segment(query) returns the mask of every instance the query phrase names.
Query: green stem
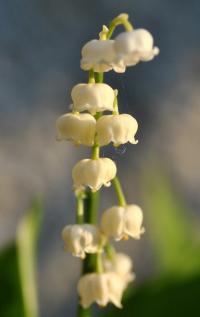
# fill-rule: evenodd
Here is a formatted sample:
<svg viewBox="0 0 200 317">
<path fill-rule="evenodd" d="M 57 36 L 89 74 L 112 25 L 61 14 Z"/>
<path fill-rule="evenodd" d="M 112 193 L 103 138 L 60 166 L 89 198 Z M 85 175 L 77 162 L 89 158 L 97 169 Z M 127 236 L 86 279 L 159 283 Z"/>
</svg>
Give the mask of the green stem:
<svg viewBox="0 0 200 317">
<path fill-rule="evenodd" d="M 82 223 L 96 224 L 97 220 L 97 209 L 99 196 L 99 192 L 93 192 L 89 189 L 85 192 L 84 203 L 82 199 L 77 198 L 77 222 L 82 220 Z M 83 262 L 82 271 L 82 275 L 93 272 L 99 270 L 99 262 L 97 254 L 87 254 Z M 89 71 L 89 83 L 95 83 L 95 82 L 99 83 L 103 82 L 103 73 L 94 73 L 93 69 Z M 85 309 L 79 305 L 78 308 L 77 317 L 92 317 L 90 308 Z M 100 149 L 99 145 L 95 142 L 93 148 L 92 146 L 91 158 L 95 160 L 99 158 Z M 99 111 L 95 116 L 96 121 L 102 115 Z M 96 74 L 96 80 L 94 79 Z"/>
<path fill-rule="evenodd" d="M 83 204 L 83 200 L 79 198 L 77 200 L 77 222 L 81 221 L 85 223 L 96 224 L 97 220 L 97 214 L 99 195 L 99 191 L 93 193 L 91 190 L 87 190 L 85 199 L 84 200 L 84 207 Z M 85 259 L 83 262 L 82 273 L 83 275 L 88 273 L 95 272 L 101 273 L 103 271 L 101 254 L 87 254 Z M 104 79 L 104 73 L 94 73 L 93 68 L 89 72 L 89 83 L 103 83 Z M 78 308 L 78 317 L 91 317 L 91 312 L 90 308 L 85 309 L 79 305 Z M 92 147 L 91 158 L 94 159 L 98 159 L 100 152 L 100 148 L 98 144 L 95 139 L 94 147 Z M 102 113 L 96 113 L 95 118 L 97 120 L 101 117 Z"/>
<path fill-rule="evenodd" d="M 99 252 L 96 256 L 96 272 L 100 274 L 103 272 L 103 267 L 102 258 L 102 254 L 100 253 Z"/>
<path fill-rule="evenodd" d="M 96 224 L 97 220 L 97 210 L 99 198 L 99 191 L 95 192 L 93 192 L 90 190 L 88 190 L 86 194 L 85 205 L 85 210 L 84 221 L 85 223 Z M 83 274 L 94 272 L 96 271 L 97 259 L 97 255 L 95 254 L 87 254 L 87 255 L 83 263 Z"/>
<path fill-rule="evenodd" d="M 102 116 L 102 112 L 97 112 L 94 117 L 95 117 L 96 121 Z"/>
<path fill-rule="evenodd" d="M 77 196 L 77 206 L 76 219 L 76 223 L 81 224 L 85 222 L 84 215 L 84 203 L 85 193 L 79 193 Z M 92 317 L 91 311 L 90 308 L 84 309 L 79 303 L 77 313 L 77 317 Z"/>
<path fill-rule="evenodd" d="M 93 192 L 89 189 L 88 189 L 86 193 L 85 204 L 85 209 L 84 222 L 94 224 L 96 224 L 97 220 L 97 208 L 99 200 L 99 191 Z"/>
<path fill-rule="evenodd" d="M 110 39 L 112 37 L 113 33 L 114 32 L 116 27 L 119 25 L 123 25 L 126 30 L 127 31 L 131 31 L 133 30 L 133 26 L 128 20 L 128 15 L 126 14 L 120 14 L 120 15 L 113 19 L 110 24 L 109 26 L 109 30 L 107 34 L 107 39 Z"/>
<path fill-rule="evenodd" d="M 105 246 L 104 249 L 107 257 L 108 257 L 111 261 L 116 252 L 115 251 L 114 247 L 108 242 Z"/>
<path fill-rule="evenodd" d="M 104 79 L 104 73 L 102 72 L 97 73 L 99 72 L 94 73 L 96 74 L 96 82 L 99 83 L 103 83 Z"/>
<path fill-rule="evenodd" d="M 95 160 L 98 159 L 99 159 L 100 151 L 100 147 L 97 141 L 97 135 L 95 135 L 94 142 L 94 144 L 92 148 L 91 154 L 91 158 Z M 94 117 L 95 117 L 96 121 L 102 116 L 102 112 L 97 112 Z"/>
<path fill-rule="evenodd" d="M 91 158 L 95 160 L 99 158 L 100 148 L 98 144 L 95 144 L 92 149 L 92 151 Z"/>
<path fill-rule="evenodd" d="M 99 192 L 92 192 L 91 190 L 87 190 L 85 193 L 85 197 L 84 201 L 82 200 L 84 204 L 84 211 L 85 209 L 83 220 L 84 223 L 96 224 L 97 218 L 97 208 L 99 196 Z M 86 257 L 83 262 L 82 271 L 82 275 L 89 273 L 95 272 L 97 267 L 97 255 L 95 254 L 87 254 Z M 80 305 L 79 304 L 77 313 L 77 317 L 92 317 L 91 309 L 89 308 L 85 309 Z M 82 204 L 81 207 L 82 209 Z"/>
<path fill-rule="evenodd" d="M 118 200 L 119 207 L 120 206 L 125 206 L 126 204 L 126 202 L 124 194 L 122 189 L 121 184 L 117 176 L 112 180 L 112 184 L 115 190 Z"/>
<path fill-rule="evenodd" d="M 90 308 L 86 308 L 88 309 L 82 307 L 81 305 L 78 306 L 77 317 L 92 317 L 91 311 Z"/>
<path fill-rule="evenodd" d="M 92 68 L 89 72 L 89 76 L 88 83 L 95 83 L 95 74 Z"/>
</svg>

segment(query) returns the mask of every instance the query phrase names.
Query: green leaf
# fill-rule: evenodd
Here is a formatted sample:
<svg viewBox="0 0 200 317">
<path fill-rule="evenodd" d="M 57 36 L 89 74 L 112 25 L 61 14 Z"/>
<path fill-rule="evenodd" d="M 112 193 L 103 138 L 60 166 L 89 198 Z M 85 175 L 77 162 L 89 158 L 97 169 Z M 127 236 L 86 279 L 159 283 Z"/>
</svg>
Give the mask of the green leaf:
<svg viewBox="0 0 200 317">
<path fill-rule="evenodd" d="M 17 258 L 17 248 L 14 242 L 8 246 L 2 250 L 1 249 L 0 256 L 0 316 L 5 317 L 17 317 L 21 316 L 24 317 L 23 303 L 21 289 Z"/>
<path fill-rule="evenodd" d="M 200 274 L 183 279 L 172 280 L 167 277 L 163 277 L 159 279 L 147 282 L 133 291 L 131 296 L 123 303 L 123 311 L 113 307 L 106 313 L 102 313 L 102 316 L 107 317 L 129 317 L 133 316 L 140 317 L 170 317 L 168 316 L 177 317 L 199 317 L 199 300 L 200 278 Z"/>
<path fill-rule="evenodd" d="M 0 316 L 5 317 L 38 317 L 37 287 L 36 286 L 36 252 L 38 233 L 40 225 L 42 212 L 41 201 L 40 199 L 35 199 L 30 208 L 25 214 L 20 222 L 17 230 L 16 239 L 10 246 L 1 251 L 0 256 Z"/>
<path fill-rule="evenodd" d="M 155 250 L 156 256 L 156 261 L 160 270 L 160 273 L 178 275 L 193 274 L 196 272 L 200 272 L 200 246 L 199 242 L 196 238 L 195 226 L 192 222 L 189 216 L 190 211 L 186 208 L 176 192 L 169 178 L 165 172 L 157 167 L 153 169 L 144 171 L 143 182 L 144 218 L 147 225 L 146 232 L 152 241 L 152 245 Z"/>
<path fill-rule="evenodd" d="M 36 317 L 39 315 L 38 310 L 37 290 L 36 279 L 36 250 L 38 234 L 39 227 L 42 211 L 41 204 L 40 200 L 36 199 L 33 203 L 30 209 L 24 217 L 20 223 L 17 232 L 17 241 L 18 259 L 20 276 L 24 306 L 25 314 L 26 317 Z"/>
</svg>

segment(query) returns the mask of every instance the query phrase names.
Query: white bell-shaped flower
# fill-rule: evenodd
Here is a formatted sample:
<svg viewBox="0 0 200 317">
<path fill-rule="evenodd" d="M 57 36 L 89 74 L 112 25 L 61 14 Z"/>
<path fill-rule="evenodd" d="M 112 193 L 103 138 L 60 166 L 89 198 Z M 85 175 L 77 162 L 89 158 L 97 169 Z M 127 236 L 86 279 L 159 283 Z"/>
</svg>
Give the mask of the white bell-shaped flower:
<svg viewBox="0 0 200 317">
<path fill-rule="evenodd" d="M 122 308 L 121 302 L 125 285 L 123 279 L 115 273 L 111 272 L 101 273 L 102 274 L 94 273 L 90 273 L 82 276 L 79 281 L 77 287 L 80 298 L 80 303 L 84 308 L 88 308 L 91 304 L 95 302 L 101 306 L 106 306 L 110 302 L 114 304 L 117 308 Z"/>
<path fill-rule="evenodd" d="M 83 111 L 88 111 L 92 114 L 95 114 L 97 112 L 105 111 L 106 110 L 113 111 L 113 106 L 115 95 L 114 90 L 109 85 L 102 83 L 89 83 L 87 84 L 79 84 L 73 87 L 71 94 L 73 104 L 72 106 L 74 111 L 82 112 Z"/>
<path fill-rule="evenodd" d="M 91 69 L 92 69 L 96 72 L 105 72 L 109 71 L 113 69 L 117 72 L 124 72 L 125 68 L 123 64 L 117 63 L 116 62 L 116 53 L 114 47 L 114 40 L 100 40 L 94 39 L 85 44 L 82 49 L 82 53 L 81 66 L 82 69 L 87 71 Z"/>
<path fill-rule="evenodd" d="M 60 140 L 70 140 L 74 141 L 75 144 L 82 144 L 88 146 L 92 146 L 94 143 L 95 132 L 96 126 L 96 122 L 95 118 L 91 115 L 86 113 L 81 114 L 79 113 L 68 113 L 59 117 L 56 122 L 57 132 L 57 139 Z"/>
<path fill-rule="evenodd" d="M 65 250 L 70 252 L 75 256 L 84 259 L 86 255 L 86 253 L 97 253 L 100 249 L 102 245 L 103 239 L 103 237 L 97 227 L 91 224 L 82 224 L 80 225 L 76 224 L 74 225 L 69 225 L 64 228 L 62 232 L 62 238 L 65 244 Z"/>
<path fill-rule="evenodd" d="M 144 228 L 142 227 L 143 215 L 142 211 L 140 207 L 132 204 L 133 205 L 119 206 L 114 206 L 108 209 L 103 213 L 101 221 L 101 226 L 103 233 L 107 236 L 112 236 L 116 240 L 127 239 L 129 236 L 136 239 L 139 239 L 141 234 L 144 232 Z"/>
<path fill-rule="evenodd" d="M 116 175 L 117 169 L 115 164 L 111 159 L 107 158 L 100 158 L 95 160 L 91 159 L 84 159 L 78 162 L 74 167 L 72 171 L 72 176 L 74 183 L 74 187 L 78 190 L 88 186 L 90 188 L 94 191 L 96 191 L 100 189 L 102 185 L 106 186 L 110 186 L 110 182 Z"/>
<path fill-rule="evenodd" d="M 125 143 L 129 142 L 133 144 L 137 144 L 138 142 L 139 141 L 135 140 L 135 135 L 136 133 L 138 128 L 138 124 L 135 118 L 128 114 L 116 114 L 112 115 L 105 115 L 99 118 L 96 125 L 97 136 L 97 140 L 100 146 L 103 146 L 108 144 L 113 141 L 114 146 L 118 146 Z"/>
<path fill-rule="evenodd" d="M 159 54 L 159 50 L 158 48 L 153 46 L 153 38 L 150 32 L 144 29 L 138 29 L 128 32 L 123 32 L 118 35 L 115 39 L 115 40 L 114 44 L 117 56 L 117 61 L 120 63 L 124 63 L 125 66 L 132 66 L 136 64 L 140 61 L 148 61 L 152 60 L 155 56 Z"/>
<path fill-rule="evenodd" d="M 127 255 L 123 253 L 114 253 L 110 259 L 108 256 L 103 257 L 103 263 L 104 271 L 107 272 L 114 272 L 120 276 L 126 284 L 127 284 L 135 279 L 135 275 L 132 271 L 133 266 L 131 258 Z"/>
</svg>

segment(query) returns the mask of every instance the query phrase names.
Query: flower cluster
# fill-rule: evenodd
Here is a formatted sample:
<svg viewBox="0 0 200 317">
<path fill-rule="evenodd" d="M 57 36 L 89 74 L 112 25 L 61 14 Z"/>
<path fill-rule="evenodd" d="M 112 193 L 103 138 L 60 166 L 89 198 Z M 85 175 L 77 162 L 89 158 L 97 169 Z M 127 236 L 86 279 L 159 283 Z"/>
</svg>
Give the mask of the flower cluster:
<svg viewBox="0 0 200 317">
<path fill-rule="evenodd" d="M 81 68 L 84 70 L 90 70 L 91 68 L 96 72 L 107 72 L 113 70 L 118 73 L 122 73 L 126 71 L 126 67 L 133 66 L 142 61 L 148 61 L 152 60 L 155 56 L 159 54 L 159 49 L 153 46 L 153 38 L 150 32 L 144 29 L 137 29 L 127 32 L 123 32 L 117 36 L 114 40 L 108 39 L 103 41 L 100 39 L 94 39 L 85 44 L 82 50 Z"/>
<path fill-rule="evenodd" d="M 127 204 L 117 174 L 117 167 L 113 160 L 100 156 L 100 148 L 111 143 L 116 147 L 129 142 L 137 145 L 136 133 L 138 128 L 138 124 L 135 118 L 129 114 L 119 113 L 117 96 L 119 92 L 103 82 L 103 73 L 112 70 L 116 72 L 124 72 L 127 67 L 132 66 L 141 61 L 149 61 L 159 52 L 158 48 L 153 46 L 153 36 L 146 29 L 133 29 L 126 14 L 122 14 L 112 21 L 109 28 L 104 26 L 99 39 L 92 40 L 85 44 L 82 50 L 81 68 L 89 73 L 89 82 L 75 85 L 71 92 L 72 103 L 70 112 L 59 117 L 56 123 L 58 140 L 69 140 L 76 144 L 91 147 L 91 157 L 81 160 L 75 164 L 72 171 L 73 187 L 77 201 L 76 224 L 68 225 L 63 229 L 62 234 L 66 250 L 70 252 L 76 257 L 83 259 L 86 265 L 93 255 L 93 267 L 89 269 L 85 266 L 84 273 L 78 283 L 77 288 L 80 299 L 80 304 L 85 310 L 94 302 L 104 307 L 109 302 L 120 308 L 123 293 L 129 283 L 134 280 L 135 275 L 132 271 L 132 261 L 126 254 L 116 253 L 109 240 L 125 240 L 129 238 L 139 239 L 144 230 L 142 225 L 143 215 L 141 208 L 134 204 Z M 99 225 L 96 220 L 94 207 L 96 195 L 102 186 L 108 186 L 112 184 L 115 189 L 118 200 L 118 204 L 110 207 L 102 213 Z M 112 40 L 110 38 L 115 27 L 120 24 L 124 25 L 126 30 Z"/>
</svg>

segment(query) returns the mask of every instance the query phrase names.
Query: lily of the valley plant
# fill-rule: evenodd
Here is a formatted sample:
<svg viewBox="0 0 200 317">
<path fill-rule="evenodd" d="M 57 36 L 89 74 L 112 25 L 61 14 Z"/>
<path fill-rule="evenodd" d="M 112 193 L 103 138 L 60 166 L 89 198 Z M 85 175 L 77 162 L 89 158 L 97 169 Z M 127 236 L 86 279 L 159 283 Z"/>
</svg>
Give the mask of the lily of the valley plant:
<svg viewBox="0 0 200 317">
<path fill-rule="evenodd" d="M 65 250 L 71 252 L 73 256 L 78 257 L 83 261 L 82 274 L 78 282 L 77 289 L 79 297 L 79 303 L 77 316 L 91 316 L 90 306 L 95 302 L 101 306 L 105 306 L 110 302 L 122 309 L 122 296 L 129 283 L 135 279 L 132 270 L 132 263 L 130 257 L 121 253 L 117 253 L 111 244 L 113 239 L 117 241 L 130 238 L 139 239 L 144 230 L 142 225 L 143 215 L 141 208 L 132 202 L 127 204 L 117 173 L 117 168 L 115 162 L 109 158 L 101 157 L 101 148 L 111 143 L 116 147 L 126 143 L 137 144 L 136 132 L 138 128 L 138 124 L 135 118 L 129 114 L 119 113 L 118 104 L 118 91 L 104 82 L 104 73 L 112 70 L 118 73 L 124 73 L 127 67 L 133 66 L 142 61 L 150 61 L 159 53 L 159 49 L 154 46 L 152 34 L 144 29 L 135 29 L 129 21 L 127 14 L 121 14 L 112 20 L 109 27 L 103 26 L 98 39 L 92 39 L 82 47 L 81 69 L 89 72 L 89 81 L 85 83 L 80 83 L 74 86 L 71 92 L 72 103 L 70 112 L 65 114 L 58 118 L 56 123 L 58 140 L 70 140 L 75 144 L 87 146 L 91 149 L 91 155 L 76 163 L 72 171 L 73 187 L 77 202 L 76 213 L 76 223 L 66 226 L 62 232 Z M 98 196 L 102 186 L 114 186 L 117 198 L 117 204 L 110 206 L 102 213 L 100 222 L 97 224 Z M 126 29 L 112 40 L 111 38 L 116 27 L 121 24 Z"/>
</svg>

